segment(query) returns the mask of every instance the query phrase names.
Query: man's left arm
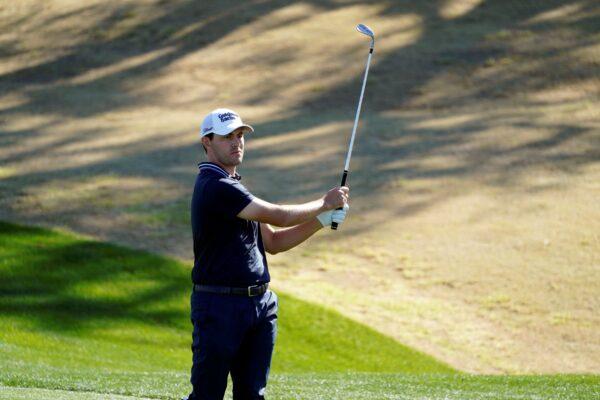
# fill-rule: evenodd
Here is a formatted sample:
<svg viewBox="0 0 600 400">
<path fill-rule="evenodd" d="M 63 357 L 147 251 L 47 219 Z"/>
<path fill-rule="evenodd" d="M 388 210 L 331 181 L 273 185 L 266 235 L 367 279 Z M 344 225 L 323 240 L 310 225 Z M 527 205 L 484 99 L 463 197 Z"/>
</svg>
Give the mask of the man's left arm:
<svg viewBox="0 0 600 400">
<path fill-rule="evenodd" d="M 315 218 L 304 223 L 292 227 L 276 230 L 268 224 L 264 223 L 260 223 L 261 233 L 265 249 L 268 253 L 273 254 L 288 250 L 298 245 L 306 240 L 318 231 L 323 227 L 317 218 Z"/>
</svg>

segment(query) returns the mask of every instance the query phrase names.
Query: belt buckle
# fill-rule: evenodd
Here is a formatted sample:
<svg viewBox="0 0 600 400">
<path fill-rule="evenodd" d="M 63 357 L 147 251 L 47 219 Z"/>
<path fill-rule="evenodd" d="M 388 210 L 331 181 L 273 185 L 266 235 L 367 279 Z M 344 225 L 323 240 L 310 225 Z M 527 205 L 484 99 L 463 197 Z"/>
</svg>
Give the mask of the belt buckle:
<svg viewBox="0 0 600 400">
<path fill-rule="evenodd" d="M 254 286 L 249 286 L 247 289 L 248 296 L 250 297 L 254 297 L 260 295 L 259 290 L 263 285 L 252 285 Z M 255 289 L 257 290 L 256 294 L 252 294 L 252 290 Z"/>
<path fill-rule="evenodd" d="M 248 297 L 254 297 L 254 295 L 252 293 L 252 289 L 256 287 L 257 286 L 249 286 L 247 287 Z"/>
</svg>

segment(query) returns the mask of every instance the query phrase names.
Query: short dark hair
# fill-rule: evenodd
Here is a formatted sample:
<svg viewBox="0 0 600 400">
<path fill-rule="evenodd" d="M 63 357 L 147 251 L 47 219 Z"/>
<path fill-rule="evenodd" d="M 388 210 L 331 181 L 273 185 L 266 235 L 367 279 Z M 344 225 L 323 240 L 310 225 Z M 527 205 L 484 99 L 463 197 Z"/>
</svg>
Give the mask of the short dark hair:
<svg viewBox="0 0 600 400">
<path fill-rule="evenodd" d="M 214 137 L 214 133 L 212 132 L 208 134 L 203 137 L 207 137 L 212 141 Z M 202 144 L 202 146 L 204 149 L 205 153 L 207 153 L 207 151 L 206 147 Z"/>
</svg>

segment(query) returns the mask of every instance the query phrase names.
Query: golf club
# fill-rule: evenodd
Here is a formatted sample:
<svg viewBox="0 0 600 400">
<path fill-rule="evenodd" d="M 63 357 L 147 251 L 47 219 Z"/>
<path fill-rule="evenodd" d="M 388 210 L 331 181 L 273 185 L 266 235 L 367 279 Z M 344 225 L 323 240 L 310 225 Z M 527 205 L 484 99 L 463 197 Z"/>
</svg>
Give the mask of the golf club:
<svg viewBox="0 0 600 400">
<path fill-rule="evenodd" d="M 375 43 L 374 32 L 370 28 L 363 24 L 358 24 L 356 28 L 359 32 L 370 37 L 371 39 L 371 43 L 364 76 L 360 95 L 350 142 L 342 178 L 341 182 L 341 186 L 345 186 L 348 174 L 350 161 L 351 156 L 356 132 L 360 114 L 361 107 L 365 89 L 369 69 L 371 58 L 374 48 L 374 41 Z M 332 222 L 331 229 L 336 230 L 338 225 L 336 222 Z"/>
</svg>

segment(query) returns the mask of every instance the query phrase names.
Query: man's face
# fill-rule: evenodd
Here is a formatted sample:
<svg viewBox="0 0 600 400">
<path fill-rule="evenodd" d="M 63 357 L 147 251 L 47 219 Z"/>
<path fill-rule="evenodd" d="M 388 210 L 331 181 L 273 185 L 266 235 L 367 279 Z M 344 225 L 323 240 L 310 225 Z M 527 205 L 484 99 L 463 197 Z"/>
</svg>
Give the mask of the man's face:
<svg viewBox="0 0 600 400">
<path fill-rule="evenodd" d="M 243 158 L 244 144 L 244 128 L 239 128 L 225 136 L 215 135 L 206 147 L 210 158 L 211 152 L 216 161 L 225 166 L 236 166 L 241 164 Z"/>
</svg>

